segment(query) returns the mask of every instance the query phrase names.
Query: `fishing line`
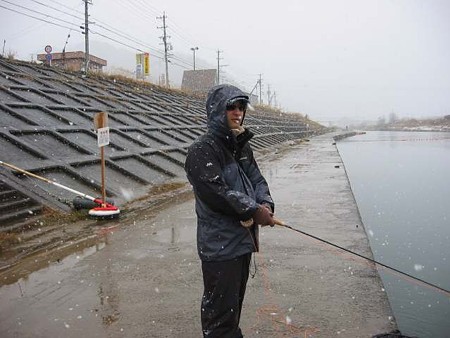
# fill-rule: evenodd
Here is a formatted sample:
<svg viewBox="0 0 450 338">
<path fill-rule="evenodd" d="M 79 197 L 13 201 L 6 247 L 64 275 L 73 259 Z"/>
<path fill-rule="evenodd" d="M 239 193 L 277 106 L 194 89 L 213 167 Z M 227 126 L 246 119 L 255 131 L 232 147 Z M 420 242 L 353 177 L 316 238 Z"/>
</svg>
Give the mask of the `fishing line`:
<svg viewBox="0 0 450 338">
<path fill-rule="evenodd" d="M 450 291 L 431 283 L 424 280 L 416 277 L 385 264 L 377 261 L 373 259 L 362 255 L 357 253 L 335 244 L 323 239 L 295 228 L 280 221 L 276 219 L 276 224 L 287 228 L 294 231 L 310 237 L 317 240 L 339 249 L 351 254 L 359 257 L 378 265 L 396 272 L 400 274 L 408 277 L 421 283 L 425 284 L 441 291 L 445 293 L 450 295 Z"/>
<path fill-rule="evenodd" d="M 262 269 L 262 280 L 264 293 L 266 298 L 269 302 L 267 305 L 258 307 L 256 311 L 258 321 L 262 321 L 260 317 L 264 315 L 269 318 L 273 329 L 277 336 L 282 337 L 285 335 L 281 330 L 286 329 L 289 333 L 289 334 L 298 336 L 302 333 L 304 333 L 305 338 L 311 334 L 321 331 L 317 328 L 309 326 L 298 326 L 294 325 L 283 318 L 282 310 L 273 300 L 272 288 L 270 285 L 268 274 L 268 269 L 264 263 L 263 256 L 257 245 L 249 228 L 247 229 L 252 239 L 255 250 L 258 254 L 259 263 Z M 254 278 L 257 272 L 257 267 L 255 257 L 257 255 L 253 255 L 254 273 L 250 272 L 251 278 Z M 256 332 L 259 328 L 255 326 L 254 328 Z"/>
</svg>

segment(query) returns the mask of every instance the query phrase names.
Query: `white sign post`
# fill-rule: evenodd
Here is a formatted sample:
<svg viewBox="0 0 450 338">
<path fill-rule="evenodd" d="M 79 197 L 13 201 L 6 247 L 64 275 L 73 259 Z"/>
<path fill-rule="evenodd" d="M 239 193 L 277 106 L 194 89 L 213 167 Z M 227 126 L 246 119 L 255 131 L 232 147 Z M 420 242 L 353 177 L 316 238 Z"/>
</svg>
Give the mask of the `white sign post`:
<svg viewBox="0 0 450 338">
<path fill-rule="evenodd" d="M 94 125 L 97 132 L 97 136 L 98 146 L 100 147 L 101 159 L 101 176 L 103 207 L 107 206 L 106 205 L 106 197 L 105 176 L 105 165 L 104 150 L 104 146 L 108 145 L 110 140 L 109 139 L 109 135 L 108 118 L 108 114 L 105 112 L 101 112 L 94 115 Z"/>
</svg>

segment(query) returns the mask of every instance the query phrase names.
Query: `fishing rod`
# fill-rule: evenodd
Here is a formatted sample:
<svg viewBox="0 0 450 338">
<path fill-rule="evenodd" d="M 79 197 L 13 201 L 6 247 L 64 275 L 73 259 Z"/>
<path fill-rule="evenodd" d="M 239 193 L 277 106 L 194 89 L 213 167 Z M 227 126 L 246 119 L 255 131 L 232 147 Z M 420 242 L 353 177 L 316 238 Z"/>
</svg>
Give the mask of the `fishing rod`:
<svg viewBox="0 0 450 338">
<path fill-rule="evenodd" d="M 96 198 L 76 190 L 44 177 L 25 170 L 13 165 L 0 160 L 0 165 L 9 168 L 26 175 L 40 180 L 78 195 L 83 197 L 94 202 L 97 206 L 90 210 L 88 214 L 98 217 L 115 215 L 119 214 L 120 210 L 112 204 L 99 198 Z"/>
<path fill-rule="evenodd" d="M 340 246 L 318 237 L 295 228 L 287 224 L 280 220 L 274 219 L 276 225 L 284 227 L 312 238 L 344 251 L 351 254 L 359 257 L 378 265 L 396 272 L 402 275 L 404 275 L 412 279 L 437 289 L 445 293 L 450 294 L 450 291 L 431 283 L 424 280 L 416 277 L 404 272 L 392 267 L 368 257 L 362 255 Z"/>
</svg>

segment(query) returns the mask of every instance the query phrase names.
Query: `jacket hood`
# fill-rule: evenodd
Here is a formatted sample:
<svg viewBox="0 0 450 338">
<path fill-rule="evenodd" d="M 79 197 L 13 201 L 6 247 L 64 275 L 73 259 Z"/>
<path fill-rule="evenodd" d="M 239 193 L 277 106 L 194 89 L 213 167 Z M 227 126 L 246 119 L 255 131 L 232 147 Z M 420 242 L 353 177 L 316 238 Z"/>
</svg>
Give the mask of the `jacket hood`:
<svg viewBox="0 0 450 338">
<path fill-rule="evenodd" d="M 209 91 L 206 102 L 207 122 L 208 129 L 217 134 L 222 135 L 228 135 L 230 132 L 227 121 L 226 110 L 227 103 L 230 101 L 241 99 L 249 101 L 249 97 L 245 93 L 235 86 L 225 84 L 221 84 L 214 87 Z M 245 116 L 245 111 L 244 114 L 241 124 L 243 123 Z"/>
</svg>

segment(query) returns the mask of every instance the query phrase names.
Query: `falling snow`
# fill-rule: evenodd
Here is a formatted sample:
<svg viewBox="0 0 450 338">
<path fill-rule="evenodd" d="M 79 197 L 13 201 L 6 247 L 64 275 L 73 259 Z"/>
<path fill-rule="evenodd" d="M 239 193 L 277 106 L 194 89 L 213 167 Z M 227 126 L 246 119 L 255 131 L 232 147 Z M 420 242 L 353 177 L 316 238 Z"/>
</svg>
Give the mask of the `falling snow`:
<svg viewBox="0 0 450 338">
<path fill-rule="evenodd" d="M 424 266 L 420 264 L 415 264 L 414 267 L 415 271 L 422 271 L 424 268 Z"/>
</svg>

